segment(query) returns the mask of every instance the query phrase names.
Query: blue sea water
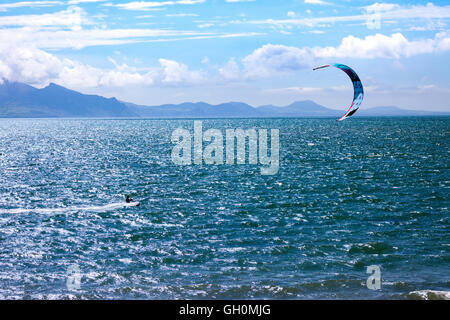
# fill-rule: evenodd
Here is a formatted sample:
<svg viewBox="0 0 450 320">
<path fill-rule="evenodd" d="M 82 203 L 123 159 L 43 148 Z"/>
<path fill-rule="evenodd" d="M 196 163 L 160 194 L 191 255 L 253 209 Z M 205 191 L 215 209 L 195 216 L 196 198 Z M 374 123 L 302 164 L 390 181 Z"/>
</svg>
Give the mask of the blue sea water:
<svg viewBox="0 0 450 320">
<path fill-rule="evenodd" d="M 450 291 L 449 189 L 450 185 L 450 118 L 356 118 L 341 122 L 330 119 L 225 119 L 203 120 L 203 129 L 252 128 L 280 129 L 280 168 L 277 175 L 262 176 L 258 165 L 204 165 L 178 166 L 171 162 L 171 134 L 178 126 L 193 130 L 193 120 L 0 119 L 0 298 L 7 299 L 205 299 L 209 298 L 276 299 L 399 299 L 420 298 L 423 292 Z M 368 290 L 366 268 L 371 265 L 381 267 L 381 290 Z M 76 290 L 67 286 L 68 268 L 77 264 L 80 274 L 80 288 Z M 124 207 L 124 194 L 130 194 L 142 204 L 138 207 Z"/>
</svg>

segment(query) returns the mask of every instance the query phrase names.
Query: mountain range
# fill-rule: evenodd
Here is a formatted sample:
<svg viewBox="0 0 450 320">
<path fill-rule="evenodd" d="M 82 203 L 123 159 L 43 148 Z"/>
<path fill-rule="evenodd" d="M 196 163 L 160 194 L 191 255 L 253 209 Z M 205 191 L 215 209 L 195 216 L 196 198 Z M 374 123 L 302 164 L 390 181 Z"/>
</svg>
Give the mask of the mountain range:
<svg viewBox="0 0 450 320">
<path fill-rule="evenodd" d="M 169 104 L 154 106 L 146 106 L 120 101 L 115 98 L 106 98 L 101 96 L 83 94 L 52 83 L 41 89 L 23 83 L 4 81 L 0 86 L 0 117 L 7 118 L 26 118 L 81 117 L 155 118 L 217 118 L 248 117 L 337 117 L 343 114 L 342 110 L 329 109 L 310 100 L 298 101 L 283 107 L 268 105 L 256 107 L 240 102 L 231 102 L 215 105 L 202 102 L 193 103 Z M 411 116 L 434 115 L 450 115 L 450 112 L 432 112 L 401 109 L 393 106 L 360 109 L 357 116 Z"/>
</svg>

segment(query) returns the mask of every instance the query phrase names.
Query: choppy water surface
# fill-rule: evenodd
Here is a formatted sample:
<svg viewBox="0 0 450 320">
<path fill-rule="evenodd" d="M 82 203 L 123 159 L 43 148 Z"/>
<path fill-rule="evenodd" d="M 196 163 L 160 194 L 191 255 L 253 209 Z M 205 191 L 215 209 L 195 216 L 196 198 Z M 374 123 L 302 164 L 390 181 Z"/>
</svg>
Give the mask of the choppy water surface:
<svg viewBox="0 0 450 320">
<path fill-rule="evenodd" d="M 450 118 L 357 118 L 338 123 L 331 119 L 261 119 L 203 120 L 205 128 L 280 128 L 280 170 L 276 176 L 262 176 L 256 165 L 178 166 L 171 162 L 171 132 L 179 126 L 192 130 L 193 120 L 0 120 L 0 298 L 85 298 L 90 299 L 247 298 L 298 299 L 325 298 L 415 298 L 427 290 L 450 291 L 449 189 L 450 185 Z M 382 289 L 376 292 L 365 287 L 368 265 L 380 265 L 382 274 Z M 82 274 L 80 290 L 68 290 L 66 284 L 68 267 L 77 263 Z M 122 204 L 125 192 L 142 202 L 139 207 L 127 207 Z"/>
</svg>

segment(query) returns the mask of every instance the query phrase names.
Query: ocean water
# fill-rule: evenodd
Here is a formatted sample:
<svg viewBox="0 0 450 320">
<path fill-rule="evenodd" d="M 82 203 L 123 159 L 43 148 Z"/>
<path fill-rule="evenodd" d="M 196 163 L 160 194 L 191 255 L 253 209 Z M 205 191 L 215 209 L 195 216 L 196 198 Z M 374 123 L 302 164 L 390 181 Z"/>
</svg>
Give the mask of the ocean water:
<svg viewBox="0 0 450 320">
<path fill-rule="evenodd" d="M 203 127 L 224 130 L 230 128 L 276 128 L 280 130 L 280 168 L 278 174 L 271 176 L 260 175 L 260 165 L 202 165 L 178 166 L 171 162 L 171 133 L 180 126 L 193 131 L 193 120 L 137 120 L 1 119 L 0 125 L 0 299 L 212 299 L 401 299 L 442 297 L 450 291 L 450 235 L 449 231 L 450 145 L 450 118 L 355 118 L 342 122 L 331 119 L 249 119 L 203 120 Z M 367 266 L 379 266 L 381 271 L 381 290 L 371 290 L 366 287 Z M 68 271 L 76 265 L 79 287 L 67 287 Z M 124 206 L 124 193 L 141 202 L 139 207 Z"/>
</svg>

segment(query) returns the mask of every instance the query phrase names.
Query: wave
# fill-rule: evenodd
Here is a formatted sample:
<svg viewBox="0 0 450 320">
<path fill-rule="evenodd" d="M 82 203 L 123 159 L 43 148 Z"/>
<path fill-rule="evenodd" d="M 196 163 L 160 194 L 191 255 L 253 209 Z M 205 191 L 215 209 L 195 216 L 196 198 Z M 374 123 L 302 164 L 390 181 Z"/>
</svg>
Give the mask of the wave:
<svg viewBox="0 0 450 320">
<path fill-rule="evenodd" d="M 119 202 L 117 203 L 113 203 L 101 206 L 74 207 L 54 208 L 24 208 L 4 209 L 0 209 L 0 214 L 14 214 L 35 213 L 62 213 L 76 211 L 111 211 L 119 208 L 128 207 L 134 207 L 139 205 L 139 202 L 132 202 L 128 203 L 124 202 Z"/>
<path fill-rule="evenodd" d="M 418 291 L 413 291 L 407 294 L 407 298 L 409 299 L 426 300 L 450 300 L 450 291 L 446 291 L 426 290 L 422 290 Z"/>
</svg>

